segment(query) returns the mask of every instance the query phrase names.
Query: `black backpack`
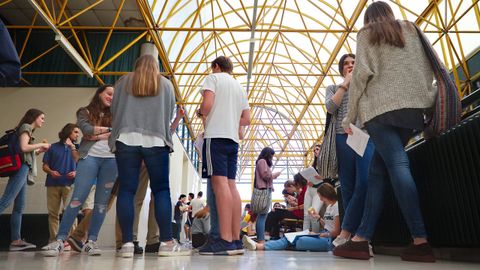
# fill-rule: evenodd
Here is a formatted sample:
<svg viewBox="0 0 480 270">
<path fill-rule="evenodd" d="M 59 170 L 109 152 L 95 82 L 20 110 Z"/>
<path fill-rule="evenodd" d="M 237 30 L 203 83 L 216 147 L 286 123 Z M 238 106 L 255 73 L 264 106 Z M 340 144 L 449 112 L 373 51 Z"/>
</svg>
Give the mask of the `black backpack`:
<svg viewBox="0 0 480 270">
<path fill-rule="evenodd" d="M 9 177 L 15 175 L 20 169 L 22 165 L 21 154 L 22 154 L 19 143 L 19 137 L 16 130 L 7 130 L 5 135 L 0 138 L 0 177 Z"/>
</svg>

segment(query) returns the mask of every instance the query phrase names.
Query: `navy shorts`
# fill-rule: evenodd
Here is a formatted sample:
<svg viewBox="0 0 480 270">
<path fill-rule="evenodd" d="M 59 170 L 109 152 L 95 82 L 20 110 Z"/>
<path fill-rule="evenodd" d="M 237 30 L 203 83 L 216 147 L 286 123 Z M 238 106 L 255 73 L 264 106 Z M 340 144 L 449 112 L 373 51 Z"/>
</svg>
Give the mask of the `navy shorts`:
<svg viewBox="0 0 480 270">
<path fill-rule="evenodd" d="M 237 170 L 238 148 L 238 143 L 230 139 L 220 138 L 206 138 L 204 140 L 202 152 L 202 178 L 211 178 L 211 176 L 225 176 L 229 179 L 235 179 Z"/>
</svg>

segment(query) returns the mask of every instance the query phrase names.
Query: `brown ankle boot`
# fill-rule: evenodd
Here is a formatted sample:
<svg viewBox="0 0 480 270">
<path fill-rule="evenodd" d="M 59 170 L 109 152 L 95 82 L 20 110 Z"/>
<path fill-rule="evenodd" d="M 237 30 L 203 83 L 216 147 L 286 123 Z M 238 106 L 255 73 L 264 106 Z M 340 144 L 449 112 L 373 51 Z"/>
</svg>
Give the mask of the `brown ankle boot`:
<svg viewBox="0 0 480 270">
<path fill-rule="evenodd" d="M 370 257 L 369 246 L 368 241 L 364 241 L 356 242 L 350 240 L 345 243 L 345 244 L 338 246 L 334 248 L 333 253 L 336 256 L 354 259 L 359 259 L 366 260 L 370 259 Z"/>
<path fill-rule="evenodd" d="M 435 258 L 433 254 L 433 250 L 432 249 L 428 243 L 424 243 L 419 245 L 415 245 L 412 243 L 402 252 L 401 259 L 405 261 L 426 262 L 435 262 Z"/>
</svg>

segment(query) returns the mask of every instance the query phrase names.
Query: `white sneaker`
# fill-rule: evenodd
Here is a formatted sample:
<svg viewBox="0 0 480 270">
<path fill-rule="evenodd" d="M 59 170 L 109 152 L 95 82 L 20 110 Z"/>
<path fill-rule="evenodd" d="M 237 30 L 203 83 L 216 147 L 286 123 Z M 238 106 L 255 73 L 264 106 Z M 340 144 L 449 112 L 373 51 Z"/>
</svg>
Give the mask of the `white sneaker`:
<svg viewBox="0 0 480 270">
<path fill-rule="evenodd" d="M 22 239 L 18 242 L 14 244 L 10 244 L 9 249 L 11 251 L 20 251 L 29 249 L 33 249 L 36 248 L 36 245 L 29 243 Z"/>
<path fill-rule="evenodd" d="M 82 249 L 82 253 L 86 253 L 90 256 L 97 256 L 101 255 L 101 251 L 98 247 L 97 243 L 95 241 L 89 240 L 88 241 L 85 245 L 84 245 Z"/>
<path fill-rule="evenodd" d="M 43 247 L 42 248 L 42 252 L 41 252 L 44 256 L 51 257 L 55 257 L 63 253 L 64 249 L 64 247 L 63 240 L 57 240 Z"/>
<path fill-rule="evenodd" d="M 249 249 L 247 250 L 255 251 L 257 243 L 255 241 L 248 237 L 249 236 L 244 235 L 242 239 L 242 242 L 245 248 Z"/>
<path fill-rule="evenodd" d="M 191 249 L 180 244 L 174 239 L 171 243 L 160 242 L 160 248 L 159 246 L 158 256 L 190 256 L 192 252 L 192 250 Z"/>
<path fill-rule="evenodd" d="M 119 257 L 128 258 L 132 258 L 134 255 L 134 245 L 132 242 L 128 242 L 123 244 L 120 250 L 118 250 L 118 253 L 117 253 Z"/>
<path fill-rule="evenodd" d="M 339 236 L 337 236 L 335 240 L 331 243 L 336 247 L 344 244 L 351 239 L 349 238 L 351 237 L 346 238 Z"/>
</svg>

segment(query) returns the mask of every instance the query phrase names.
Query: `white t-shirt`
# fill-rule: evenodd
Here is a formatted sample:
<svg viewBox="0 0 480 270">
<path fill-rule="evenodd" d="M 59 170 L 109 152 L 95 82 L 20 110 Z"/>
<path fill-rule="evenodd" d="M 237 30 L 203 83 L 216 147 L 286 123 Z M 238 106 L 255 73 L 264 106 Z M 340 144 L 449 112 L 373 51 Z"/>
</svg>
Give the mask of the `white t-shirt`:
<svg viewBox="0 0 480 270">
<path fill-rule="evenodd" d="M 196 198 L 192 200 L 190 204 L 192 208 L 192 216 L 195 216 L 195 214 L 206 206 L 206 201 L 202 198 Z"/>
<path fill-rule="evenodd" d="M 213 92 L 215 95 L 215 100 L 212 108 L 208 115 L 205 125 L 206 125 L 204 138 L 227 138 L 239 143 L 239 138 L 238 134 L 239 130 L 239 123 L 241 116 L 243 110 L 249 109 L 248 101 L 246 92 L 237 80 L 236 81 L 229 73 L 214 73 L 207 76 L 203 86 L 201 92 L 208 90 Z"/>
<path fill-rule="evenodd" d="M 332 205 L 328 205 L 324 214 L 324 216 L 323 218 L 325 222 L 325 224 L 324 228 L 330 232 L 331 232 L 334 230 L 335 226 L 335 217 L 339 216 L 338 206 L 338 202 L 336 202 L 336 203 Z"/>
<path fill-rule="evenodd" d="M 99 140 L 94 144 L 92 145 L 88 152 L 89 157 L 90 156 L 102 158 L 113 158 L 116 156 L 110 151 L 110 147 L 108 145 L 108 140 Z"/>
<path fill-rule="evenodd" d="M 129 132 L 127 133 L 121 133 L 118 138 L 117 141 L 119 141 L 129 146 L 141 146 L 145 148 L 158 147 L 164 147 L 165 143 L 163 139 L 159 137 L 155 136 L 146 135 L 141 133 L 135 132 Z"/>
</svg>

